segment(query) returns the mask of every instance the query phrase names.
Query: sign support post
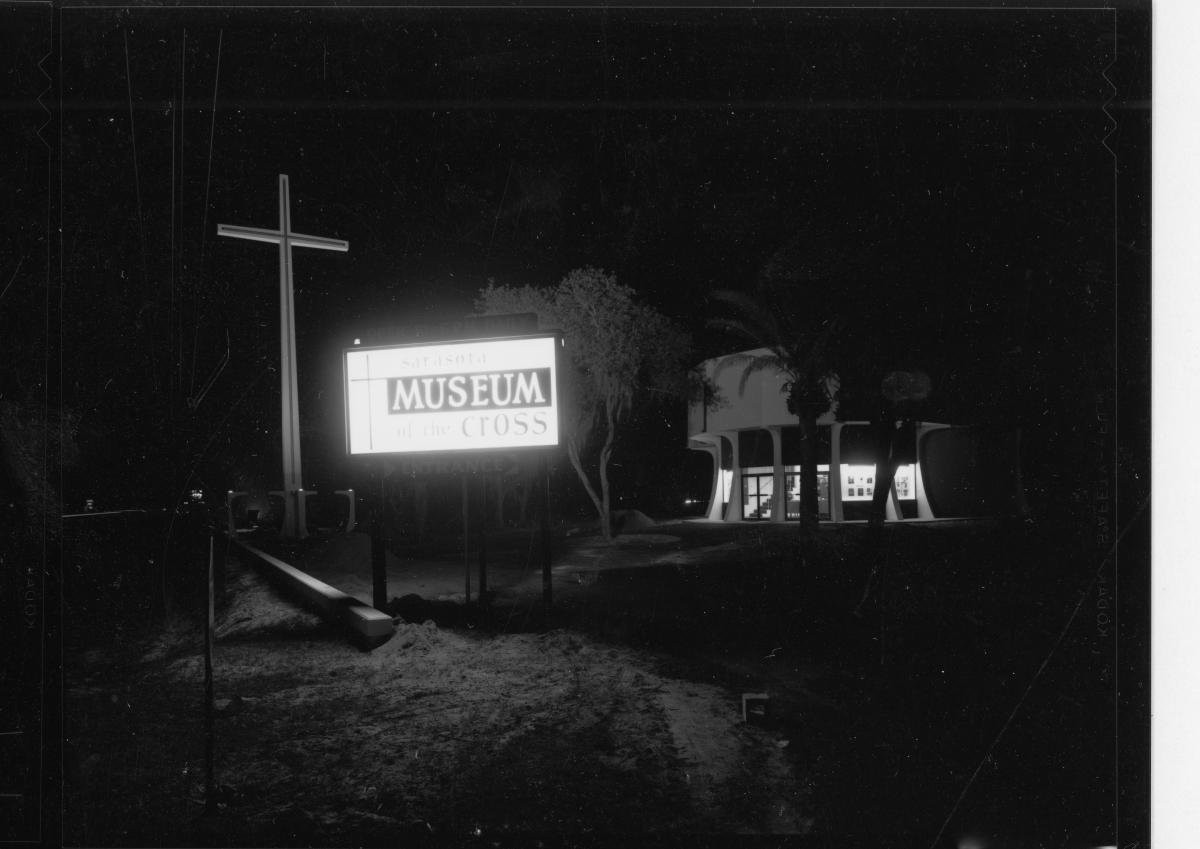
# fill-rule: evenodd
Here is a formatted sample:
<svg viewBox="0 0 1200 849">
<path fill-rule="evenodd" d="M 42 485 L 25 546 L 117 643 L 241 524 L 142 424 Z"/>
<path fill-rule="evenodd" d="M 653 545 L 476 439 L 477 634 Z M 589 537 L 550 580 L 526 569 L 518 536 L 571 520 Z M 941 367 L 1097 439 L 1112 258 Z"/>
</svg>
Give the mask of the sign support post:
<svg viewBox="0 0 1200 849">
<path fill-rule="evenodd" d="M 380 474 L 379 503 L 373 514 L 371 526 L 371 550 L 373 601 L 373 608 L 387 613 L 386 541 L 385 520 L 386 502 L 384 476 Z"/>
<path fill-rule="evenodd" d="M 487 544 L 486 539 L 487 517 L 487 479 L 486 475 L 479 475 L 480 496 L 479 541 L 479 600 L 481 605 L 485 605 L 487 601 Z"/>
<path fill-rule="evenodd" d="M 548 614 L 552 604 L 552 577 L 551 568 L 550 527 L 549 517 L 551 500 L 550 495 L 550 485 L 549 464 L 544 453 L 540 460 L 540 467 L 542 488 L 540 526 L 542 566 L 543 604 Z"/>
<path fill-rule="evenodd" d="M 469 522 L 469 494 L 468 475 L 464 472 L 461 477 L 462 512 L 463 524 L 463 550 L 465 581 L 465 603 L 469 604 L 471 600 L 471 570 L 469 554 L 470 527 Z"/>
</svg>

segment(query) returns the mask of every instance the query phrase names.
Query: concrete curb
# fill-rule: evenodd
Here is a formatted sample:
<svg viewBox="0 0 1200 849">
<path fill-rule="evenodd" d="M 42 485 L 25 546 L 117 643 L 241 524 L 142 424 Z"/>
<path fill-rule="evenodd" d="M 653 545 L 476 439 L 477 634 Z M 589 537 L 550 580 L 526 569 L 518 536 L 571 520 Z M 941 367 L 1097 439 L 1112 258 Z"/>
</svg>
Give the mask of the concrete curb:
<svg viewBox="0 0 1200 849">
<path fill-rule="evenodd" d="M 391 616 L 367 605 L 357 599 L 246 543 L 234 539 L 234 544 L 249 555 L 259 568 L 273 581 L 282 585 L 286 591 L 327 620 L 349 629 L 358 643 L 370 650 L 386 641 L 395 633 Z"/>
</svg>

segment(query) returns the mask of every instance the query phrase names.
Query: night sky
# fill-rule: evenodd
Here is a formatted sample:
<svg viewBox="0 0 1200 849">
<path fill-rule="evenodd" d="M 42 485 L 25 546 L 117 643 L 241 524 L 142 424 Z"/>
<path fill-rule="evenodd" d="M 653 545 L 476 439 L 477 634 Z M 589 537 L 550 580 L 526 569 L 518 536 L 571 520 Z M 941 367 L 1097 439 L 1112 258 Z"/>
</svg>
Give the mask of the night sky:
<svg viewBox="0 0 1200 849">
<path fill-rule="evenodd" d="M 785 263 L 800 283 L 793 306 L 805 315 L 843 317 L 847 352 L 864 345 L 884 363 L 921 367 L 933 374 L 938 414 L 972 424 L 1003 406 L 1015 421 L 1042 430 L 1041 457 L 1088 443 L 1074 425 L 1126 392 L 1144 393 L 1144 350 L 1129 346 L 1148 332 L 1148 9 L 1129 5 L 1118 10 L 908 9 L 598 9 L 132 8 L 3 8 L 11 119 L 3 130 L 15 205 L 4 216 L 12 241 L 3 258 L 4 309 L 39 317 L 17 327 L 4 343 L 18 368 L 5 380 L 9 396 L 37 398 L 51 376 L 53 400 L 74 415 L 81 460 L 64 472 L 65 501 L 99 485 L 126 504 L 166 492 L 154 468 L 176 463 L 219 492 L 238 475 L 278 486 L 278 267 L 275 247 L 215 237 L 217 223 L 277 227 L 277 174 L 290 175 L 295 230 L 350 241 L 348 255 L 296 249 L 295 281 L 306 482 L 333 489 L 345 478 L 339 351 L 376 327 L 460 318 L 486 282 L 547 285 L 581 265 L 604 267 L 694 334 L 696 360 L 748 346 L 705 327 L 713 289 L 754 289 L 771 263 Z M 50 115 L 36 103 L 45 88 Z"/>
<path fill-rule="evenodd" d="M 843 325 L 833 344 L 849 418 L 870 416 L 880 377 L 892 369 L 923 369 L 934 385 L 921 418 L 1021 434 L 1022 483 L 1035 519 L 1094 549 L 1097 517 L 1128 537 L 1119 588 L 1127 681 L 1145 682 L 1150 547 L 1142 515 L 1150 493 L 1150 3 L 1129 1 L 1098 9 L 1059 0 L 1054 7 L 826 8 L 438 8 L 0 5 L 0 65 L 3 69 L 0 188 L 0 422 L 5 428 L 0 530 L 22 529 L 48 486 L 47 515 L 84 509 L 168 508 L 197 487 L 218 501 L 224 490 L 280 487 L 278 249 L 215 235 L 218 224 L 276 228 L 278 174 L 290 175 L 294 230 L 349 241 L 350 252 L 294 251 L 304 486 L 325 491 L 365 485 L 383 464 L 345 456 L 341 351 L 355 340 L 392 342 L 387 328 L 462 318 L 487 283 L 550 285 L 584 265 L 606 269 L 691 333 L 694 361 L 750 347 L 747 341 L 707 326 L 722 288 L 761 294 L 794 326 L 812 332 L 834 317 Z M 654 516 L 664 497 L 706 496 L 709 458 L 686 449 L 684 405 L 640 403 L 612 458 L 616 493 Z M 1146 728 L 1136 712 L 1121 716 L 1120 757 L 1141 768 Z M 566 462 L 559 463 L 555 510 L 588 503 Z M 53 568 L 54 514 L 25 535 Z"/>
</svg>

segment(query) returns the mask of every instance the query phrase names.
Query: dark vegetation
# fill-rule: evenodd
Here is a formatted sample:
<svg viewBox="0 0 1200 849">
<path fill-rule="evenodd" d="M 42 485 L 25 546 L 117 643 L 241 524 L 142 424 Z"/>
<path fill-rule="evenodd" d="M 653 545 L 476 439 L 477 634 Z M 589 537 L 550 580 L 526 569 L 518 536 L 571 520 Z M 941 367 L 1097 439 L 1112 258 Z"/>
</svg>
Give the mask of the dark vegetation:
<svg viewBox="0 0 1200 849">
<path fill-rule="evenodd" d="M 791 527 L 748 526 L 736 529 L 737 552 L 716 568 L 667 567 L 598 573 L 595 594 L 560 612 L 576 627 L 662 651 L 697 675 L 718 677 L 735 689 L 776 691 L 770 715 L 794 743 L 793 755 L 812 778 L 819 817 L 835 846 L 882 840 L 875 845 L 930 845 L 945 821 L 950 836 L 972 830 L 1029 845 L 1064 846 L 1100 845 L 1112 827 L 1114 689 L 1112 631 L 1096 621 L 1109 607 L 1100 554 L 1044 527 L 965 524 L 957 527 L 890 527 L 874 539 L 861 526 L 826 530 L 802 540 Z"/>
</svg>

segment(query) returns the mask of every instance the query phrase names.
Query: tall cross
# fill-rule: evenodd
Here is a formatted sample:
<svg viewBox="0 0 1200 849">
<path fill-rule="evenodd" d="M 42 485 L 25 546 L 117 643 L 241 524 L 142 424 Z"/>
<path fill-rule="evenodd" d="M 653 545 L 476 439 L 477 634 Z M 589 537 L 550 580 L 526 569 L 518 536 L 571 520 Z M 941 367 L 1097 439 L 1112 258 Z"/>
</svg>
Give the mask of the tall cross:
<svg viewBox="0 0 1200 849">
<path fill-rule="evenodd" d="M 296 362 L 295 323 L 292 266 L 292 247 L 304 247 L 347 252 L 349 242 L 295 233 L 291 231 L 288 177 L 282 173 L 279 177 L 279 229 L 273 230 L 218 224 L 217 235 L 278 244 L 280 260 L 282 439 L 284 514 L 283 534 L 285 538 L 299 539 L 306 536 L 305 506 L 302 491 Z"/>
</svg>

